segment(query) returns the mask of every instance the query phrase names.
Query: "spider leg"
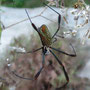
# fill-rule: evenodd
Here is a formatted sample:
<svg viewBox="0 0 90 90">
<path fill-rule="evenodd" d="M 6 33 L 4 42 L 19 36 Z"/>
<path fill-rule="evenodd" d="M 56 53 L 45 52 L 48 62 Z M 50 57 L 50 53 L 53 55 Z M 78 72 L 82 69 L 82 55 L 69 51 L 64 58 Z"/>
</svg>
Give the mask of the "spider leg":
<svg viewBox="0 0 90 90">
<path fill-rule="evenodd" d="M 60 35 L 56 35 L 56 37 L 62 38 L 66 38 L 65 37 Z"/>
<path fill-rule="evenodd" d="M 33 22 L 32 22 L 30 17 L 26 9 L 25 10 L 25 11 L 28 17 L 31 24 L 34 29 L 38 32 L 38 29 Z"/>
<path fill-rule="evenodd" d="M 29 53 L 33 53 L 38 51 L 42 49 L 42 47 L 41 47 L 37 49 L 32 51 L 22 52 L 15 52 L 18 53 L 24 54 Z"/>
<path fill-rule="evenodd" d="M 54 44 L 57 40 L 57 37 L 56 39 L 55 37 L 53 42 Z"/>
<path fill-rule="evenodd" d="M 15 76 L 21 79 L 28 80 L 35 80 L 33 78 L 29 78 L 18 75 L 15 71 L 16 70 L 12 70 L 11 71 L 10 66 L 8 66 L 9 72 Z"/>
<path fill-rule="evenodd" d="M 16 73 L 15 72 L 15 71 L 10 70 L 10 69 L 9 67 L 9 71 L 14 75 L 19 78 L 27 80 L 35 80 L 32 78 L 28 78 L 21 76 Z"/>
<path fill-rule="evenodd" d="M 45 55 L 43 51 L 42 52 L 42 66 L 35 76 L 35 79 L 37 79 L 44 67 L 45 61 Z"/>
<path fill-rule="evenodd" d="M 59 35 L 55 35 L 57 36 L 52 39 L 54 39 L 53 43 L 57 41 L 57 37 L 62 38 L 63 40 L 64 36 Z"/>
<path fill-rule="evenodd" d="M 52 49 L 61 53 L 72 57 L 76 57 L 76 52 L 73 46 L 71 44 L 71 46 L 73 50 L 74 54 L 70 54 L 65 52 L 52 47 L 49 47 Z"/>
<path fill-rule="evenodd" d="M 54 53 L 54 52 L 50 50 L 50 51 L 57 61 L 61 66 L 63 70 L 65 77 L 67 81 L 65 84 L 58 88 L 55 89 L 57 90 L 63 88 L 69 83 L 69 78 L 64 66 L 62 63 L 57 57 Z"/>
<path fill-rule="evenodd" d="M 42 66 L 35 76 L 33 77 L 35 78 L 28 78 L 21 76 L 16 73 L 14 72 L 16 71 L 12 71 L 10 68 L 9 66 L 9 71 L 14 75 L 19 78 L 27 80 L 36 80 L 40 74 L 42 70 L 44 67 L 45 59 L 45 55 L 43 51 L 42 54 Z"/>
<path fill-rule="evenodd" d="M 58 32 L 60 28 L 61 16 L 59 13 L 49 6 L 47 4 L 43 3 L 45 5 L 55 12 L 59 15 L 58 18 L 58 26 L 57 30 L 52 37 L 53 39 L 54 37 Z"/>
</svg>

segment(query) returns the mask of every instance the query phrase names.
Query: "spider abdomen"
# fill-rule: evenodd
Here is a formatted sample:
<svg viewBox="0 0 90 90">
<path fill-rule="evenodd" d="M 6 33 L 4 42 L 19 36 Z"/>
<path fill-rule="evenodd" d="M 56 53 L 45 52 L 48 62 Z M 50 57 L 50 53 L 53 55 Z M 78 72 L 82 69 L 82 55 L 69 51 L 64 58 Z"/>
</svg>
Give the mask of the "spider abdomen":
<svg viewBox="0 0 90 90">
<path fill-rule="evenodd" d="M 39 33 L 41 40 L 41 41 L 43 45 L 48 47 L 49 46 L 52 44 L 52 37 L 46 25 L 42 25 L 39 29 Z"/>
</svg>

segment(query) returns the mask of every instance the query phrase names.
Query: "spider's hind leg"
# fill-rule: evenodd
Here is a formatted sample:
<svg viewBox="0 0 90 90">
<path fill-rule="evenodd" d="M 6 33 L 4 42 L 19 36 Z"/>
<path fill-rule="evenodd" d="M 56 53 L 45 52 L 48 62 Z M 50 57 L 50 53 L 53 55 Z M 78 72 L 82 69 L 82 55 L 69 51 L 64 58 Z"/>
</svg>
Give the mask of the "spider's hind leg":
<svg viewBox="0 0 90 90">
<path fill-rule="evenodd" d="M 36 80 L 40 74 L 44 67 L 45 60 L 45 56 L 43 51 L 42 54 L 42 66 L 35 76 L 31 78 L 24 77 L 19 75 L 15 72 L 15 69 L 14 71 L 10 69 L 10 66 L 8 67 L 11 74 L 12 74 L 17 77 L 21 79 L 28 80 Z M 42 47 L 40 48 L 35 50 L 34 52 L 35 52 L 39 50 L 44 48 Z M 29 52 L 27 53 L 31 53 L 33 52 Z"/>
<path fill-rule="evenodd" d="M 58 90 L 59 90 L 66 87 L 69 82 L 69 78 L 64 66 L 62 63 L 57 57 L 54 53 L 54 52 L 50 50 L 51 54 L 54 56 L 57 61 L 61 66 L 63 70 L 65 77 L 67 82 L 65 84 L 58 88 L 55 89 Z"/>
<path fill-rule="evenodd" d="M 35 78 L 36 80 L 39 76 L 44 67 L 45 61 L 45 55 L 43 49 L 42 51 L 42 66 L 35 76 Z"/>
<path fill-rule="evenodd" d="M 72 57 L 76 57 L 77 55 L 75 50 L 73 46 L 71 45 L 73 44 L 70 44 L 72 48 L 74 53 L 72 54 L 68 53 L 58 49 L 51 47 L 50 48 L 58 52 Z"/>
</svg>

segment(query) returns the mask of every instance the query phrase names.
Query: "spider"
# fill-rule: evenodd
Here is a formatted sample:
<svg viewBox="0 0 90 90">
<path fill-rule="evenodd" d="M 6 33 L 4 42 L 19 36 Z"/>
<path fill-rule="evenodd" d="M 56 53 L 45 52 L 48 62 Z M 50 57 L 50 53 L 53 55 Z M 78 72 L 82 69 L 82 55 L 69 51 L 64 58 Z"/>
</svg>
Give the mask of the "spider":
<svg viewBox="0 0 90 90">
<path fill-rule="evenodd" d="M 44 2 L 44 6 L 45 5 L 56 13 L 58 14 L 58 27 L 56 31 L 52 37 L 49 31 L 47 26 L 43 24 L 42 26 L 38 28 L 37 26 L 36 28 L 36 26 L 32 21 L 26 9 L 25 10 L 25 11 L 32 26 L 36 31 L 40 37 L 41 43 L 42 43 L 42 47 L 39 48 L 33 51 L 25 52 L 17 52 L 19 53 L 23 53 L 23 54 L 27 53 L 31 53 L 36 52 L 40 50 L 42 50 L 42 66 L 39 71 L 38 71 L 34 77 L 35 78 L 28 78 L 20 76 L 19 75 L 14 72 L 16 71 L 11 71 L 12 73 L 13 74 L 18 77 L 22 79 L 31 80 L 36 80 L 39 76 L 41 72 L 44 68 L 45 60 L 45 55 L 46 55 L 48 51 L 49 49 L 49 51 L 54 57 L 56 61 L 60 64 L 62 68 L 66 79 L 66 83 L 60 87 L 58 88 L 62 88 L 66 86 L 69 82 L 69 77 L 64 66 L 61 61 L 55 54 L 52 50 L 56 51 L 63 54 L 73 57 L 77 56 L 76 55 L 76 53 L 72 45 L 71 44 L 74 54 L 70 54 L 55 48 L 51 46 L 53 42 L 53 40 L 58 32 L 60 28 L 61 16 L 59 13 L 52 8 L 46 4 Z"/>
</svg>

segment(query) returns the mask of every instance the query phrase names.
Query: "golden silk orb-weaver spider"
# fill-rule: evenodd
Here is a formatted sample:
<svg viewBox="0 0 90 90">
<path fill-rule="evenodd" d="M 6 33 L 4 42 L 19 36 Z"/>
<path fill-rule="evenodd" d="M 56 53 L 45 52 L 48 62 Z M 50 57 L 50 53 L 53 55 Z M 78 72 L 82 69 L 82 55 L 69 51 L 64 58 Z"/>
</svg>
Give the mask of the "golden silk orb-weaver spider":
<svg viewBox="0 0 90 90">
<path fill-rule="evenodd" d="M 55 37 L 59 30 L 60 29 L 61 15 L 56 11 L 52 8 L 46 4 L 44 2 L 44 6 L 45 5 L 55 12 L 56 13 L 58 14 L 58 27 L 56 31 L 53 35 L 53 37 L 49 31 L 47 26 L 43 24 L 44 25 L 40 25 L 42 26 L 38 28 L 37 26 L 36 28 L 36 26 L 32 21 L 26 9 L 25 10 L 25 11 L 32 26 L 36 31 L 40 37 L 41 43 L 42 43 L 42 47 L 39 48 L 33 51 L 25 52 L 26 53 L 32 53 L 37 51 L 42 50 L 42 66 L 39 71 L 38 71 L 34 77 L 35 78 L 28 78 L 21 76 L 17 74 L 13 71 L 11 71 L 14 75 L 22 79 L 30 80 L 34 80 L 38 78 L 41 72 L 44 68 L 45 60 L 45 54 L 46 56 L 48 49 L 50 52 L 54 57 L 56 61 L 60 64 L 62 68 L 67 82 L 63 85 L 60 87 L 59 88 L 59 89 L 64 87 L 68 84 L 69 80 L 69 78 L 64 66 L 60 60 L 55 54 L 52 50 L 54 50 L 58 52 L 69 56 L 74 57 L 76 56 L 76 53 L 72 45 L 71 44 L 74 54 L 70 54 L 55 48 L 51 46 L 53 42 L 54 37 Z M 25 53 L 23 52 L 17 52 L 20 53 Z"/>
</svg>

